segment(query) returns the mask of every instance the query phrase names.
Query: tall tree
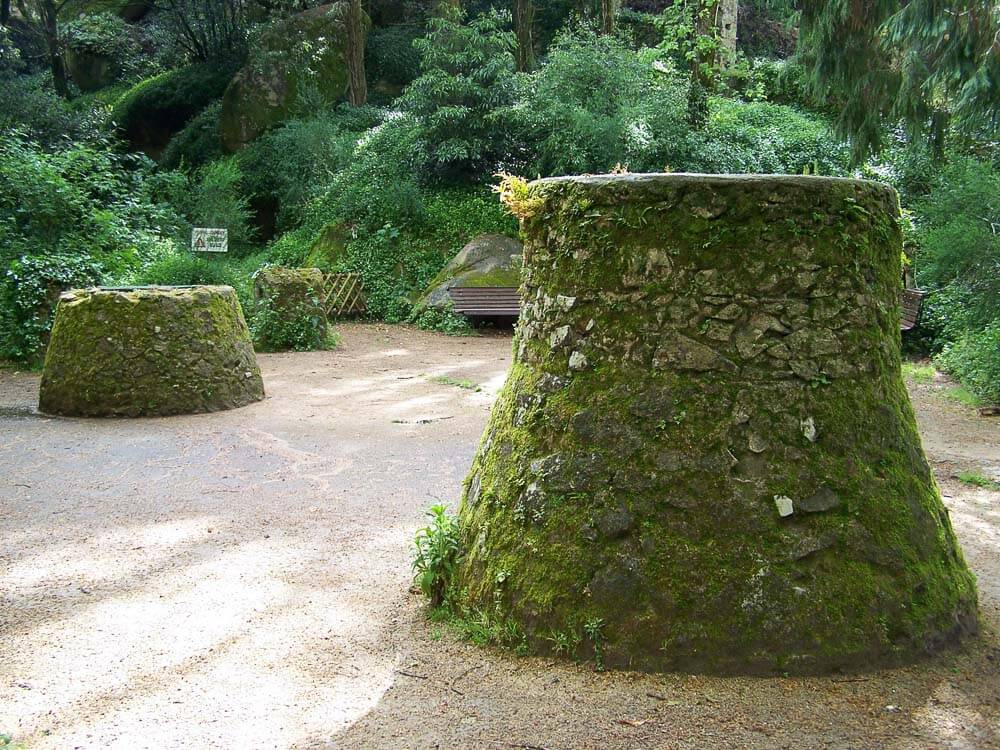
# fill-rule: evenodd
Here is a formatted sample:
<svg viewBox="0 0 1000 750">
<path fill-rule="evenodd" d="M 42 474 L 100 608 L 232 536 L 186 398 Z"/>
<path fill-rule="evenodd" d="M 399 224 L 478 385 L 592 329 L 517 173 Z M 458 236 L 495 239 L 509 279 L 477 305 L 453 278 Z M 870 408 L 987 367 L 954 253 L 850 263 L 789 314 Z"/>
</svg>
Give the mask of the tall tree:
<svg viewBox="0 0 1000 750">
<path fill-rule="evenodd" d="M 346 56 L 348 72 L 348 100 L 351 105 L 356 106 L 364 105 L 367 100 L 367 89 L 366 74 L 364 62 L 365 50 L 365 18 L 360 0 L 349 0 L 346 12 L 347 45 Z"/>
<path fill-rule="evenodd" d="M 70 94 L 68 78 L 60 44 L 58 23 L 60 14 L 78 0 L 16 0 L 16 6 L 23 20 L 41 37 L 44 42 L 55 91 L 64 98 L 69 98 Z"/>
<path fill-rule="evenodd" d="M 995 134 L 1000 120 L 1000 3 L 977 0 L 837 0 L 825 3 L 803 3 L 798 57 L 805 63 L 814 93 L 822 98 L 831 97 L 839 105 L 838 131 L 851 139 L 856 162 L 884 147 L 885 122 L 903 122 L 914 139 L 929 138 L 940 157 L 947 131 L 953 124 L 966 133 L 981 136 Z"/>
<path fill-rule="evenodd" d="M 514 0 L 514 21 L 517 46 L 516 51 L 516 66 L 518 71 L 527 72 L 533 69 L 535 64 L 533 31 L 535 8 L 533 0 Z"/>
<path fill-rule="evenodd" d="M 616 27 L 616 20 L 620 4 L 620 0 L 600 0 L 600 11 L 601 33 L 607 35 L 613 34 Z"/>
</svg>

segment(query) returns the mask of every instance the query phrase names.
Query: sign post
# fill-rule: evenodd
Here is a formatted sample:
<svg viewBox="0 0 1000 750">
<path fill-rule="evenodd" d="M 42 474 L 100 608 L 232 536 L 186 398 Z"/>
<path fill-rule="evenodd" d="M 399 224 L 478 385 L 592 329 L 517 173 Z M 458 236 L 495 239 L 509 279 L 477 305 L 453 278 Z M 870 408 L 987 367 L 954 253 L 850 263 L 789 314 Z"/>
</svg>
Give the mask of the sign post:
<svg viewBox="0 0 1000 750">
<path fill-rule="evenodd" d="M 192 230 L 191 248 L 193 252 L 202 252 L 225 253 L 228 251 L 228 230 L 215 228 L 196 228 Z"/>
</svg>

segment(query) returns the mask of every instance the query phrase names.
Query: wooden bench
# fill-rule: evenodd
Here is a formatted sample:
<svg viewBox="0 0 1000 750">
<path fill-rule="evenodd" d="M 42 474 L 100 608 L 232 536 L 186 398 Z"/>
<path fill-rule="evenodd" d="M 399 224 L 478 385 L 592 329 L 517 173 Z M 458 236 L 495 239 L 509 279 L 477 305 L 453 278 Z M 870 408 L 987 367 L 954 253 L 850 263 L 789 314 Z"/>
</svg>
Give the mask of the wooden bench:
<svg viewBox="0 0 1000 750">
<path fill-rule="evenodd" d="M 454 311 L 471 317 L 518 317 L 520 313 L 521 301 L 518 287 L 456 287 L 448 289 L 452 302 Z"/>
<path fill-rule="evenodd" d="M 901 318 L 900 327 L 902 331 L 908 331 L 912 329 L 917 325 L 919 318 L 923 299 L 926 293 L 922 291 L 913 289 L 903 289 L 901 297 Z"/>
</svg>

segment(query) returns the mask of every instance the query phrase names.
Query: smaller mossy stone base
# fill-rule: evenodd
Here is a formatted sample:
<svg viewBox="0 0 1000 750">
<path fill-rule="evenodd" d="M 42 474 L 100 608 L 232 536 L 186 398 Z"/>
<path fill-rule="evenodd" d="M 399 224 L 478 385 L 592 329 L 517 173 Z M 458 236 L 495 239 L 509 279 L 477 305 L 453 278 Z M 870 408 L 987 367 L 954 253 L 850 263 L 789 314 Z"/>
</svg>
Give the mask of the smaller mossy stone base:
<svg viewBox="0 0 1000 750">
<path fill-rule="evenodd" d="M 268 266 L 259 270 L 254 277 L 254 297 L 258 304 L 267 304 L 280 317 L 287 320 L 306 314 L 325 317 L 321 299 L 324 286 L 324 276 L 322 271 L 317 268 L 292 268 L 276 266 Z"/>
<path fill-rule="evenodd" d="M 900 373 L 899 300 L 901 242 L 897 198 L 891 189 L 871 182 L 803 177 L 668 175 L 544 179 L 532 184 L 517 209 L 524 217 L 524 304 L 511 371 L 493 410 L 466 484 L 460 515 L 462 556 L 451 584 L 451 602 L 522 635 L 530 651 L 594 657 L 608 667 L 722 673 L 824 672 L 899 663 L 938 649 L 977 629 L 976 591 L 926 460 Z"/>
<path fill-rule="evenodd" d="M 39 408 L 44 413 L 74 416 L 129 417 L 158 416 L 217 411 L 244 406 L 264 398 L 263 383 L 247 327 L 234 290 L 229 287 L 197 286 L 75 290 L 63 294 L 58 303 L 40 385 Z"/>
</svg>

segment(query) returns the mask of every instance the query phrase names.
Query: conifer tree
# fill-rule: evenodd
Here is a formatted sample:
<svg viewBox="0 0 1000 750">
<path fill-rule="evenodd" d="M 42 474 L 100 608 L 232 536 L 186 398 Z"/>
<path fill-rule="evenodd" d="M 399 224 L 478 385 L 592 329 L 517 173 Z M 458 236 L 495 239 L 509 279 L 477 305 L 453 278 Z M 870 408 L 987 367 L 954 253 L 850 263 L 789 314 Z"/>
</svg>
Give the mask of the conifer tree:
<svg viewBox="0 0 1000 750">
<path fill-rule="evenodd" d="M 806 64 L 813 93 L 822 98 L 831 97 L 839 107 L 838 131 L 852 140 L 854 159 L 859 161 L 884 147 L 885 122 L 903 122 L 913 139 L 928 138 L 940 157 L 948 129 L 954 126 L 967 133 L 986 135 L 996 132 L 1000 115 L 1000 4 L 978 0 L 833 0 L 823 3 L 803 3 L 798 57 Z"/>
</svg>

